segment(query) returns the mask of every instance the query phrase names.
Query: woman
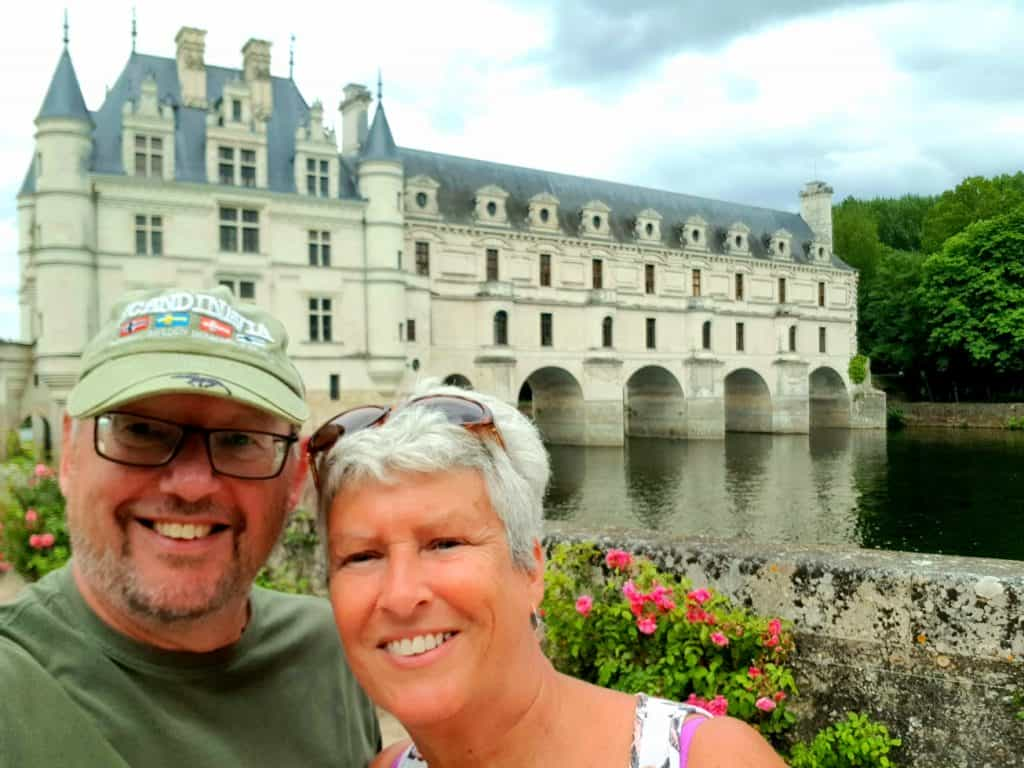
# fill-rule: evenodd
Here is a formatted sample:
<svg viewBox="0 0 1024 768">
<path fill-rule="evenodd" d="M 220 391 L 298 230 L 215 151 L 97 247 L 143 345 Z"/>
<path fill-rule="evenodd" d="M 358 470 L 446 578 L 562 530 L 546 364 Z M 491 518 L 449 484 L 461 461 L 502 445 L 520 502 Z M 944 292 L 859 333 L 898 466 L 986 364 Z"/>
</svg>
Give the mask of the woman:
<svg viewBox="0 0 1024 768">
<path fill-rule="evenodd" d="M 642 768 L 778 767 L 784 765 L 760 735 L 737 719 L 715 718 L 692 706 L 604 689 L 558 673 L 543 654 L 534 630 L 544 590 L 544 560 L 541 545 L 542 500 L 549 477 L 548 457 L 534 426 L 513 407 L 483 395 L 448 387 L 430 390 L 392 410 L 370 405 L 345 412 L 318 429 L 309 444 L 327 550 L 330 596 L 349 664 L 373 700 L 401 720 L 416 746 L 393 745 L 378 758 L 374 767 L 527 766 Z"/>
</svg>

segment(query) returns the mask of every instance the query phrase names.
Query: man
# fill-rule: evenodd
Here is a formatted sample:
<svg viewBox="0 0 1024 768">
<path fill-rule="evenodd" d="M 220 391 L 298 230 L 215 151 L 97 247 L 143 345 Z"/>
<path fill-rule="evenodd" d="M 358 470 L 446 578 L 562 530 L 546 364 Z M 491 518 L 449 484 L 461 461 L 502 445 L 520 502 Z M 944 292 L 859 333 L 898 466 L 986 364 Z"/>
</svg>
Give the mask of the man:
<svg viewBox="0 0 1024 768">
<path fill-rule="evenodd" d="M 190 768 L 236 766 L 364 766 L 379 748 L 380 736 L 373 708 L 351 675 L 343 657 L 327 601 L 279 594 L 251 586 L 299 497 L 306 468 L 296 432 L 308 415 L 301 378 L 286 354 L 287 337 L 282 324 L 253 305 L 237 302 L 225 287 L 206 291 L 163 290 L 128 296 L 115 307 L 111 320 L 84 350 L 80 380 L 70 394 L 63 429 L 60 474 L 73 553 L 70 564 L 24 591 L 16 602 L 0 607 L 0 766 L 132 766 Z"/>
</svg>

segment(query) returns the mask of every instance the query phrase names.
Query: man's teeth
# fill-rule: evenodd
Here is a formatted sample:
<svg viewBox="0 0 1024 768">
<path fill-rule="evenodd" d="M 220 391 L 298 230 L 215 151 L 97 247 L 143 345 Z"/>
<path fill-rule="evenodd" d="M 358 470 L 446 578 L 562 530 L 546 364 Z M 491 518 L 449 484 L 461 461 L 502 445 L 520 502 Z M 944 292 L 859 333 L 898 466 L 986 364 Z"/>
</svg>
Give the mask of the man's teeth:
<svg viewBox="0 0 1024 768">
<path fill-rule="evenodd" d="M 206 537 L 210 534 L 213 528 L 212 524 L 199 524 L 189 523 L 185 524 L 162 522 L 155 521 L 153 527 L 157 533 L 168 538 L 188 540 Z"/>
<path fill-rule="evenodd" d="M 399 656 L 412 656 L 421 654 L 436 648 L 452 637 L 454 633 L 447 632 L 430 635 L 421 635 L 388 643 L 386 647 L 389 653 Z"/>
</svg>

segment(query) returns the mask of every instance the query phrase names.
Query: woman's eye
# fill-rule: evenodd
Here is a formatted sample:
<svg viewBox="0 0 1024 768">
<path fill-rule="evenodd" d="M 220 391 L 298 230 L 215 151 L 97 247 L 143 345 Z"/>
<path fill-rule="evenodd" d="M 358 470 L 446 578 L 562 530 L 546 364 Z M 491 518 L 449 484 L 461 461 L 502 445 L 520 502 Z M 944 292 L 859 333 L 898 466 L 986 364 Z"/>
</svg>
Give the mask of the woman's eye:
<svg viewBox="0 0 1024 768">
<path fill-rule="evenodd" d="M 447 538 L 443 538 L 441 539 L 437 539 L 431 542 L 431 548 L 438 550 L 444 550 L 453 548 L 462 545 L 461 541 L 457 539 Z"/>
</svg>

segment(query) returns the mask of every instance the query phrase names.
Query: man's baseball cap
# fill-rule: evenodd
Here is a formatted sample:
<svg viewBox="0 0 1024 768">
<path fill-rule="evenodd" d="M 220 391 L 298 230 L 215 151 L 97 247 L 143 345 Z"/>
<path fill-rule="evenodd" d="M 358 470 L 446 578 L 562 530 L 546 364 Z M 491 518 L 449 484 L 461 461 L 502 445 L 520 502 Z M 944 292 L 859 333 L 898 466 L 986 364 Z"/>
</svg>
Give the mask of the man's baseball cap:
<svg viewBox="0 0 1024 768">
<path fill-rule="evenodd" d="M 220 286 L 207 290 L 162 289 L 128 293 L 116 303 L 108 320 L 82 352 L 80 378 L 70 393 L 66 409 L 75 418 L 88 418 L 136 399 L 170 393 L 196 393 L 238 401 L 279 416 L 299 426 L 309 417 L 301 376 L 287 356 L 288 337 L 281 322 L 254 304 L 237 300 L 229 288 Z"/>
</svg>

